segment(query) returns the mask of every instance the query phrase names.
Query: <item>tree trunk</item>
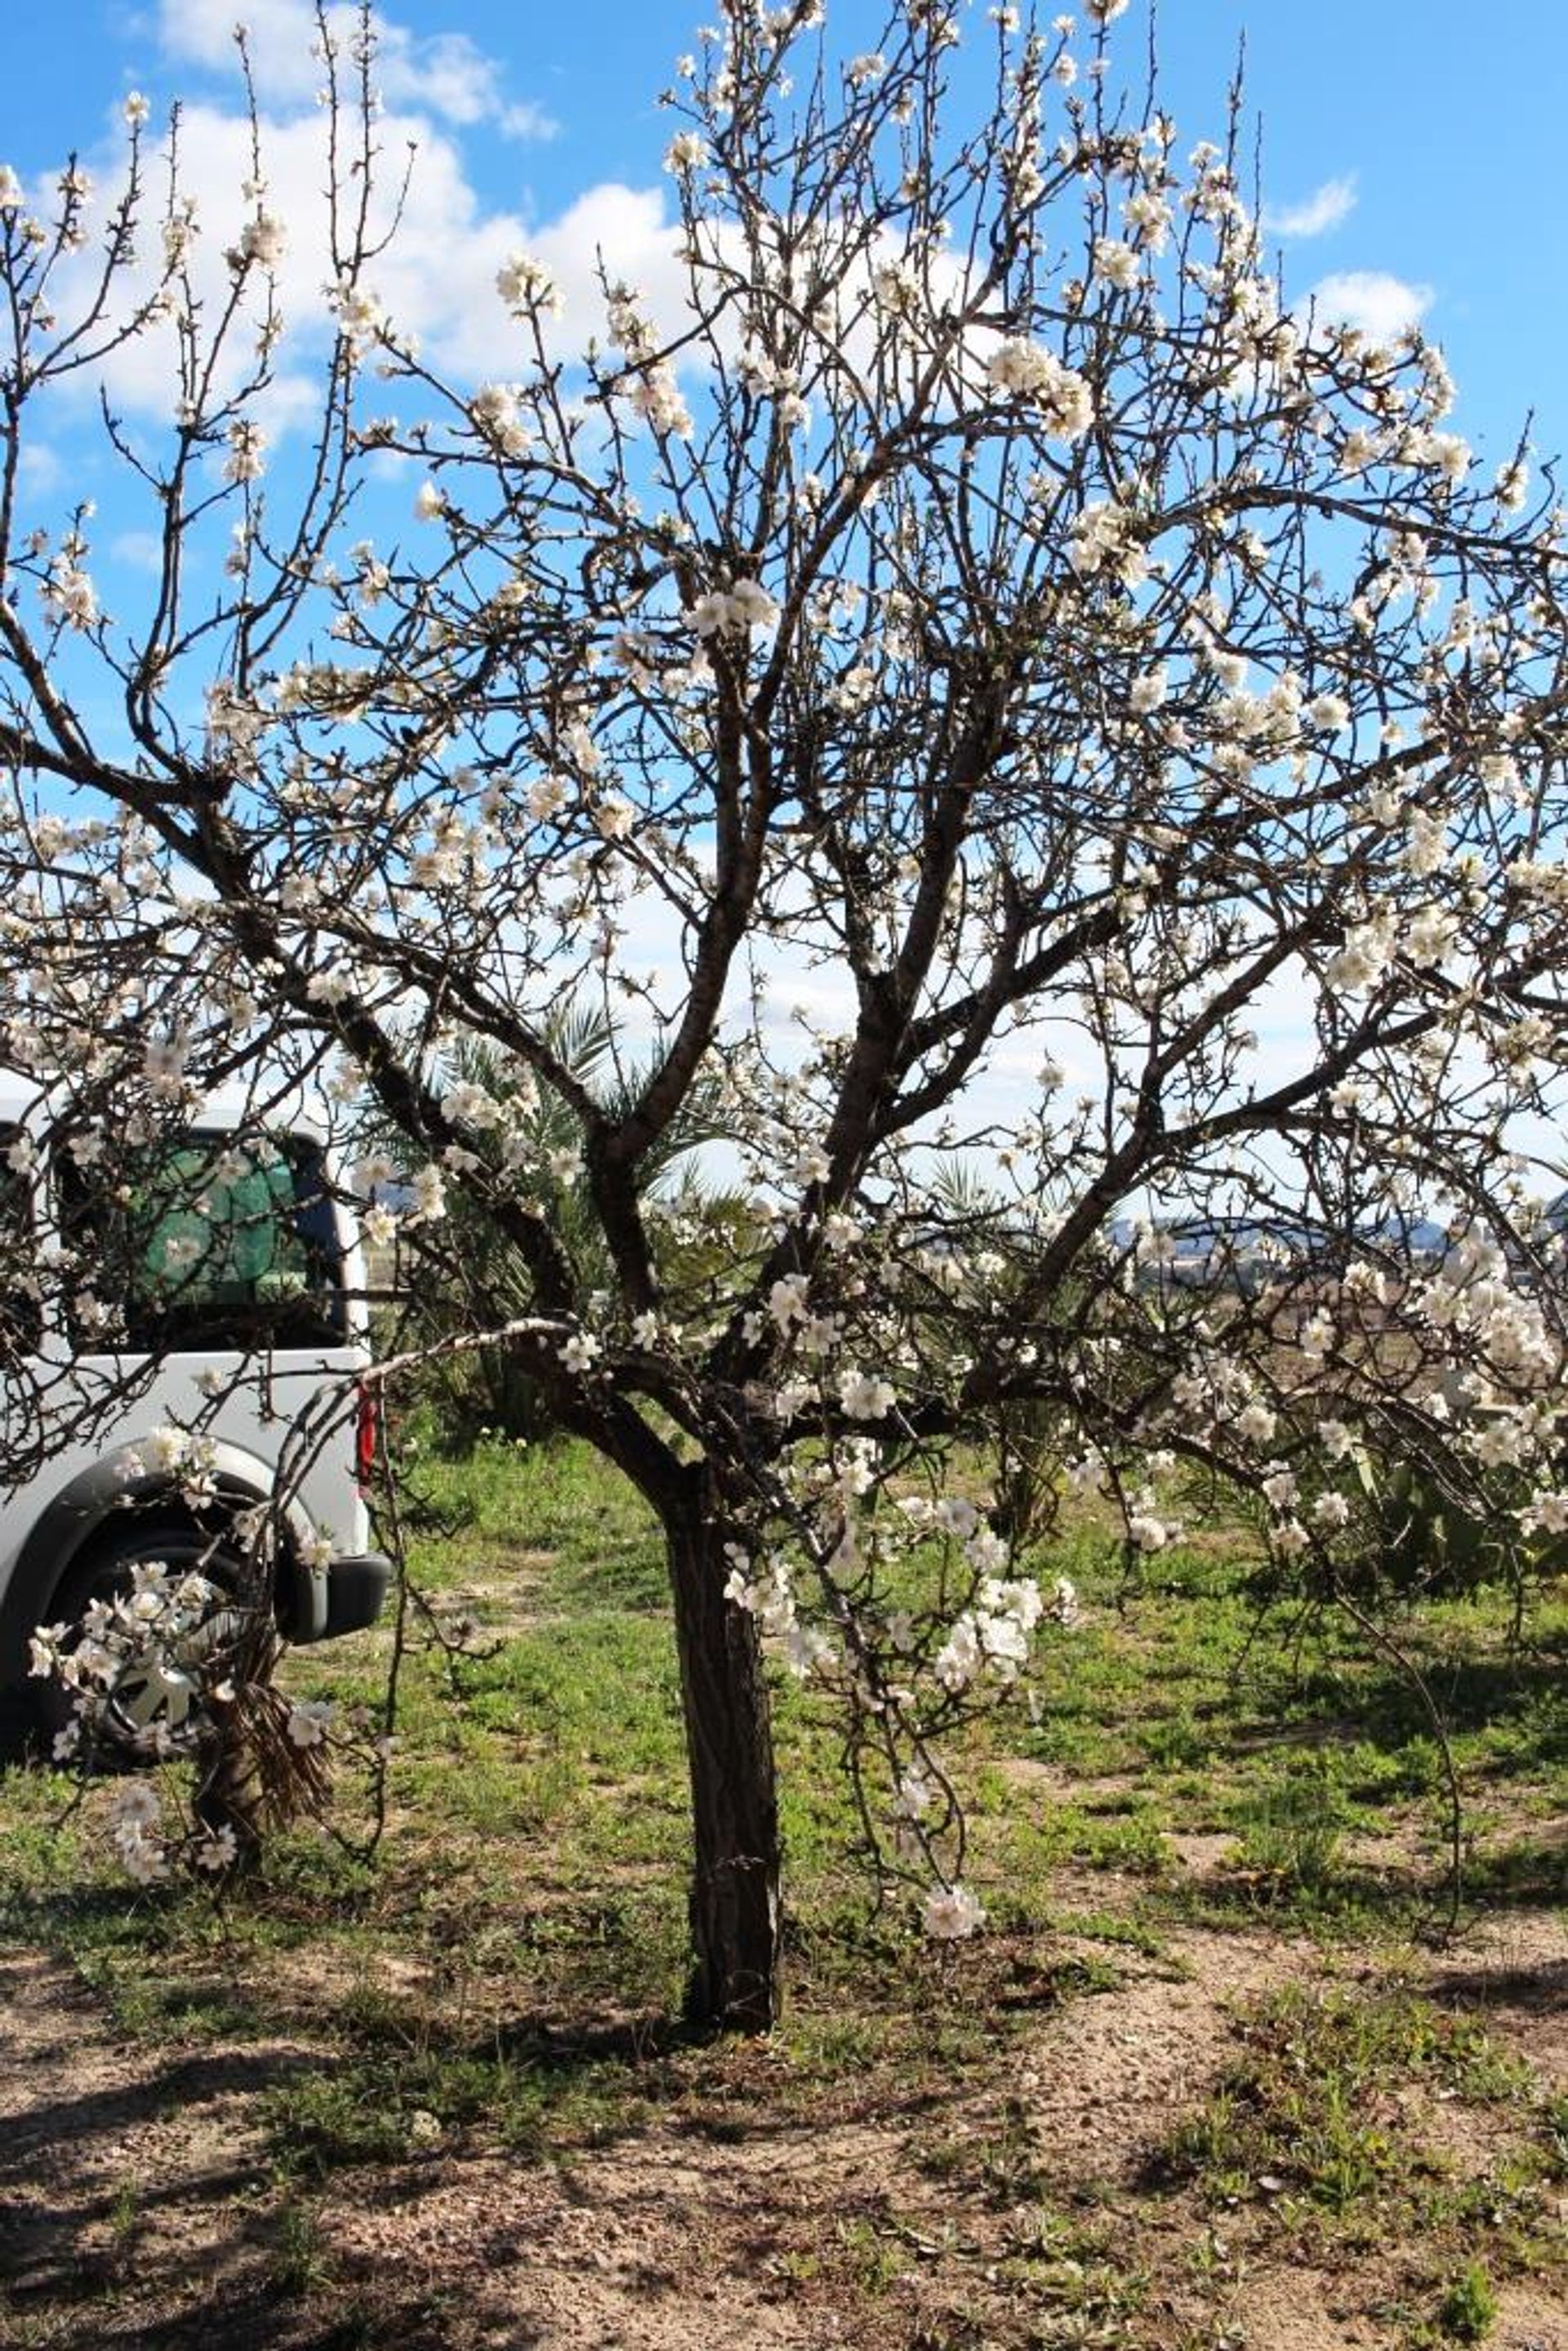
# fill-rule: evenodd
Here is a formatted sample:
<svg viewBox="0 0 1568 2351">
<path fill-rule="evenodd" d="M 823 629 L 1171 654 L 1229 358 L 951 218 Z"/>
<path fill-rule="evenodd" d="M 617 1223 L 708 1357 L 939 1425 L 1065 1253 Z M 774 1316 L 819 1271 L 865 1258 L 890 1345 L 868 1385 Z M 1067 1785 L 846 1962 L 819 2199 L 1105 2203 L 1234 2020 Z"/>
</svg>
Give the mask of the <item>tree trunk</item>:
<svg viewBox="0 0 1568 2351">
<path fill-rule="evenodd" d="M 768 1693 L 755 1620 L 723 1595 L 732 1563 L 725 1556 L 726 1526 L 708 1471 L 697 1464 L 685 1474 L 684 1505 L 666 1523 L 692 1797 L 695 1850 L 690 1913 L 695 1963 L 686 1998 L 687 2019 L 699 2025 L 747 2032 L 770 2030 L 780 2011 L 780 1856 Z"/>
<path fill-rule="evenodd" d="M 262 1852 L 265 1795 L 254 1750 L 232 1720 L 222 1724 L 216 1743 L 205 1764 L 193 1801 L 193 1812 L 199 1825 L 214 1837 L 228 1830 L 235 1838 L 235 1855 L 224 1876 L 234 1877 L 248 1873 L 257 1865 Z"/>
</svg>

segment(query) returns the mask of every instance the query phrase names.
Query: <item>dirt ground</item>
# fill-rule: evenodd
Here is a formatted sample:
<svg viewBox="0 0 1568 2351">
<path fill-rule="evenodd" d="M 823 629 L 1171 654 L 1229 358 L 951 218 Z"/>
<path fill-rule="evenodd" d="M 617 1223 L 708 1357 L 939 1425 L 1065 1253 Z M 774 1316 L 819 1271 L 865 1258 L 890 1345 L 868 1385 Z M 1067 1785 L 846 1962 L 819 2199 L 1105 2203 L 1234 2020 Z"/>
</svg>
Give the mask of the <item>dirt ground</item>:
<svg viewBox="0 0 1568 2351">
<path fill-rule="evenodd" d="M 409 2162 L 333 2173 L 300 2200 L 270 2163 L 259 2108 L 265 2091 L 319 2057 L 302 2043 L 118 2041 L 100 2001 L 64 1963 L 18 1949 L 0 1958 L 0 2342 L 16 2346 L 204 2346 L 204 2351 L 340 2351 L 375 2343 L 413 2351 L 775 2351 L 983 2350 L 988 2344 L 1134 2345 L 1158 2351 L 1377 2351 L 1415 2341 L 1377 2246 L 1317 2261 L 1260 2234 L 1246 2207 L 1229 2223 L 1185 2197 L 1147 2194 L 1151 2153 L 1214 2085 L 1234 2046 L 1236 2001 L 1290 1981 L 1318 1981 L 1329 1961 L 1310 1945 L 1264 1932 L 1176 1928 L 1156 1959 L 1128 1958 L 1117 1987 L 1053 2007 L 1022 2038 L 1009 2081 L 975 2094 L 961 2081 L 906 2105 L 856 2103 L 803 2129 L 769 2094 L 767 2047 L 747 2057 L 756 2079 L 722 2135 L 669 2118 L 545 2162 L 438 2133 Z M 1478 1929 L 1430 1962 L 1427 1995 L 1479 2017 L 1500 2045 L 1525 2055 L 1550 2090 L 1568 2089 L 1568 1934 L 1560 1917 L 1521 1910 Z M 1038 2310 L 1026 2326 L 997 2265 L 1040 2226 L 1039 2188 L 1015 2204 L 964 2164 L 999 2145 L 1027 2146 L 1056 2210 L 1082 2211 L 1104 2253 L 1099 2262 L 1040 2241 Z M 1497 2351 L 1568 2351 L 1568 2300 L 1529 2279 L 1502 2284 L 1487 2341 Z M 1511 2118 L 1437 2109 L 1415 2118 L 1458 2181 L 1485 2173 Z M 1358 1969 L 1342 1951 L 1331 1961 L 1335 1982 L 1354 1984 Z M 1138 2297 L 1120 2305 L 1113 2280 L 1136 2273 Z"/>
</svg>

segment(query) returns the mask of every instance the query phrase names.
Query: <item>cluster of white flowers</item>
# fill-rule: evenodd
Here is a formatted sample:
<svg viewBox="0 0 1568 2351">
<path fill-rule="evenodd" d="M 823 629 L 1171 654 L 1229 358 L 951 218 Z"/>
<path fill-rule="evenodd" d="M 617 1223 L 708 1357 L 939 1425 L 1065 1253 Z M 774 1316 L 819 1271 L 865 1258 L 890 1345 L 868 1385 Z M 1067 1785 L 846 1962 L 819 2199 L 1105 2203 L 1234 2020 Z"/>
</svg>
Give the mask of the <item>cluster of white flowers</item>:
<svg viewBox="0 0 1568 2351">
<path fill-rule="evenodd" d="M 507 307 L 518 316 L 561 315 L 563 299 L 552 273 L 546 266 L 526 252 L 517 251 L 507 256 L 496 277 L 497 291 Z"/>
<path fill-rule="evenodd" d="M 132 1778 L 116 1791 L 108 1808 L 107 1823 L 118 1860 L 137 1884 L 151 1885 L 167 1876 L 169 1865 L 165 1841 L 162 1834 L 162 1804 L 155 1789 L 146 1781 Z"/>
<path fill-rule="evenodd" d="M 657 345 L 653 323 L 641 306 L 643 298 L 639 290 L 622 283 L 612 287 L 607 298 L 607 321 L 611 340 L 632 360 L 642 361 L 651 358 Z"/>
<path fill-rule="evenodd" d="M 89 575 L 75 559 L 64 552 L 52 563 L 43 590 L 44 601 L 70 628 L 85 632 L 96 626 L 100 616 L 95 586 Z"/>
<path fill-rule="evenodd" d="M 875 302 L 895 320 L 911 320 L 916 316 L 920 306 L 920 286 L 914 271 L 902 261 L 888 261 L 877 265 L 872 274 L 872 290 Z"/>
<path fill-rule="evenodd" d="M 760 1631 L 781 1643 L 789 1670 L 804 1681 L 833 1662 L 836 1652 L 827 1636 L 801 1621 L 798 1614 L 792 1576 L 788 1561 L 777 1552 L 755 1566 L 741 1545 L 726 1546 L 732 1568 L 725 1588 L 725 1598 L 757 1619 Z"/>
<path fill-rule="evenodd" d="M 1405 924 L 1401 940 L 1402 950 L 1413 963 L 1425 967 L 1434 967 L 1444 962 L 1461 927 L 1460 914 L 1447 906 L 1435 904 L 1417 910 Z"/>
<path fill-rule="evenodd" d="M 251 418 L 239 418 L 230 424 L 226 436 L 229 453 L 223 468 L 224 478 L 230 483 L 242 484 L 259 479 L 265 471 L 265 453 L 267 443 L 267 434 Z"/>
<path fill-rule="evenodd" d="M 487 441 L 504 455 L 517 459 L 528 454 L 535 437 L 520 413 L 521 392 L 517 386 L 501 382 L 482 383 L 470 403 L 469 412 L 475 423 Z"/>
<path fill-rule="evenodd" d="M 592 812 L 595 828 L 604 841 L 614 842 L 629 838 L 635 826 L 635 812 L 628 801 L 612 795 L 599 802 Z"/>
<path fill-rule="evenodd" d="M 1141 266 L 1139 254 L 1133 245 L 1116 238 L 1102 235 L 1095 238 L 1092 250 L 1093 271 L 1096 277 L 1117 291 L 1134 291 L 1141 281 Z"/>
<path fill-rule="evenodd" d="M 933 1664 L 936 1679 L 948 1693 L 958 1695 L 986 1676 L 1004 1685 L 1012 1682 L 1028 1661 L 1032 1634 L 1047 1610 L 1037 1583 L 1031 1578 L 1006 1579 L 992 1576 L 981 1581 L 975 1606 L 960 1614 Z M 988 1548 L 997 1541 L 988 1529 L 980 1529 L 964 1547 L 972 1560 L 983 1540 Z M 1077 1604 L 1069 1586 L 1057 1596 L 1061 1612 Z"/>
<path fill-rule="evenodd" d="M 795 1271 L 778 1278 L 769 1287 L 768 1311 L 780 1332 L 787 1334 L 796 1323 L 804 1322 L 809 1314 L 808 1297 L 810 1278 L 804 1271 Z"/>
<path fill-rule="evenodd" d="M 1327 962 L 1324 974 L 1331 987 L 1352 993 L 1367 993 L 1376 988 L 1385 977 L 1398 950 L 1399 941 L 1394 915 L 1381 911 L 1348 930 L 1343 945 Z"/>
<path fill-rule="evenodd" d="M 1521 1526 L 1527 1534 L 1544 1534 L 1554 1538 L 1568 1532 L 1568 1493 L 1562 1490 L 1537 1491 L 1521 1514 Z"/>
<path fill-rule="evenodd" d="M 324 1744 L 334 1724 L 336 1710 L 335 1701 L 324 1699 L 303 1699 L 295 1701 L 290 1708 L 285 1728 L 289 1743 L 300 1750 L 309 1750 Z"/>
<path fill-rule="evenodd" d="M 1134 514 L 1123 506 L 1108 501 L 1095 501 L 1085 507 L 1074 521 L 1067 549 L 1067 559 L 1079 579 L 1092 580 L 1104 575 L 1125 588 L 1137 588 L 1148 575 L 1148 556 Z"/>
<path fill-rule="evenodd" d="M 436 1222 L 444 1218 L 447 1212 L 446 1186 L 440 1169 L 433 1165 L 427 1165 L 415 1172 L 412 1180 L 413 1213 L 424 1222 Z"/>
<path fill-rule="evenodd" d="M 1024 339 L 1005 340 L 988 363 L 987 377 L 993 389 L 1004 395 L 1028 400 L 1040 411 L 1045 429 L 1055 437 L 1071 444 L 1087 434 L 1094 421 L 1092 396 L 1087 381 L 1045 347 Z"/>
<path fill-rule="evenodd" d="M 1138 187 L 1129 195 L 1124 205 L 1124 216 L 1134 242 L 1141 248 L 1156 256 L 1163 252 L 1168 241 L 1173 223 L 1171 209 L 1166 198 L 1155 187 Z"/>
<path fill-rule="evenodd" d="M 727 589 L 710 590 L 700 596 L 685 615 L 687 624 L 702 638 L 731 631 L 768 630 L 776 626 L 779 617 L 779 605 L 758 580 L 743 579 Z"/>
<path fill-rule="evenodd" d="M 938 1885 L 926 1893 L 922 1907 L 922 1924 L 926 1936 L 935 1940 L 959 1940 L 972 1937 L 985 1922 L 986 1913 L 977 1897 L 958 1880 L 949 1885 Z"/>
<path fill-rule="evenodd" d="M 810 408 L 800 391 L 798 372 L 793 367 L 770 360 L 765 352 L 750 346 L 741 353 L 738 372 L 747 390 L 756 398 L 768 398 L 776 404 L 779 423 L 789 431 L 805 431 L 811 421 Z"/>
<path fill-rule="evenodd" d="M 870 1421 L 885 1419 L 896 1402 L 896 1389 L 891 1382 L 876 1374 L 865 1371 L 853 1364 L 846 1364 L 838 1373 L 838 1386 L 841 1407 L 848 1417 L 854 1420 Z"/>
<path fill-rule="evenodd" d="M 354 279 L 343 279 L 329 292 L 329 306 L 337 320 L 340 335 L 355 354 L 380 339 L 386 331 L 388 323 L 384 306 L 373 291 Z"/>
<path fill-rule="evenodd" d="M 689 440 L 694 431 L 694 423 L 672 367 L 660 360 L 645 367 L 630 383 L 629 395 L 632 411 L 659 434 Z"/>
<path fill-rule="evenodd" d="M 243 262 L 255 264 L 267 270 L 277 270 L 284 257 L 287 241 L 284 223 L 262 207 L 243 227 L 238 245 L 238 254 Z"/>
<path fill-rule="evenodd" d="M 592 1372 L 602 1352 L 601 1342 L 591 1332 L 578 1332 L 570 1334 L 558 1350 L 559 1359 L 564 1368 L 576 1374 L 586 1374 Z"/>
<path fill-rule="evenodd" d="M 1529 465 L 1521 458 L 1510 461 L 1499 469 L 1494 485 L 1494 492 L 1500 505 L 1507 511 L 1519 511 L 1528 500 L 1530 486 Z"/>
</svg>

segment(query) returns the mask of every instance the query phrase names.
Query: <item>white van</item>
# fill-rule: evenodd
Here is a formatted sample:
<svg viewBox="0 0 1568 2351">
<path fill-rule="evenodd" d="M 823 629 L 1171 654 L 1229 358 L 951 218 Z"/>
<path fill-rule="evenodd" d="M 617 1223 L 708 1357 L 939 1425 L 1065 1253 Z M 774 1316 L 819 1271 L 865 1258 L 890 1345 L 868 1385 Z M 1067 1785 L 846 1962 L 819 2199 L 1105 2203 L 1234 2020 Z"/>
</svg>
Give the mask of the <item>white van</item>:
<svg viewBox="0 0 1568 2351">
<path fill-rule="evenodd" d="M 5 1359 L 5 1449 L 14 1465 L 23 1434 L 41 1429 L 42 1442 L 0 1488 L 0 1740 L 14 1751 L 30 1735 L 58 1729 L 70 1699 L 57 1680 L 29 1677 L 31 1635 L 127 1590 L 140 1563 L 186 1566 L 267 1606 L 283 1638 L 303 1644 L 361 1629 L 377 1617 L 391 1577 L 390 1561 L 372 1549 L 365 1498 L 376 1448 L 363 1270 L 357 1227 L 321 1133 L 303 1117 L 264 1127 L 218 1104 L 139 1146 L 71 1125 L 35 1088 L 0 1074 L 0 1205 L 25 1248 L 9 1264 L 66 1265 L 67 1279 L 13 1282 L 0 1301 L 0 1358 Z M 183 1729 L 181 1685 L 158 1676 L 116 1692 L 115 1714 L 132 1738 Z"/>
</svg>

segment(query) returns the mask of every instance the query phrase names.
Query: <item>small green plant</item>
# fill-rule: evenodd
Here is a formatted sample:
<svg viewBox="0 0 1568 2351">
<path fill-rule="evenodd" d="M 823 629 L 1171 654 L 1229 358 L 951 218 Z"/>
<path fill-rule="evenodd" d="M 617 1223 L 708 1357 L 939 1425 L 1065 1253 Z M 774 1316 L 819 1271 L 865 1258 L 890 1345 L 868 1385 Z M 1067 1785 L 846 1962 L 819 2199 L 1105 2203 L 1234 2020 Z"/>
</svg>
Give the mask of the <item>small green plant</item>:
<svg viewBox="0 0 1568 2351">
<path fill-rule="evenodd" d="M 116 2252 L 124 2252 L 130 2250 L 140 2230 L 142 2217 L 141 2186 L 135 2176 L 128 2175 L 116 2187 L 110 2212 L 110 2227 L 111 2238 Z"/>
<path fill-rule="evenodd" d="M 838 2235 L 844 2260 L 860 2291 L 878 2298 L 889 2293 L 909 2262 L 908 2252 L 896 2237 L 887 2235 L 869 2218 L 852 2217 L 839 2220 Z"/>
<path fill-rule="evenodd" d="M 270 2274 L 277 2293 L 285 2297 L 303 2297 L 327 2283 L 329 2272 L 321 2224 L 314 2211 L 287 2193 L 272 2217 Z"/>
<path fill-rule="evenodd" d="M 1444 2335 L 1451 2341 L 1467 2345 L 1484 2341 L 1496 2321 L 1498 2305 L 1488 2273 L 1481 2262 L 1471 2261 L 1449 2284 L 1438 2307 L 1438 2323 Z"/>
<path fill-rule="evenodd" d="M 982 2136 L 977 2148 L 979 2176 L 988 2192 L 999 2202 L 1013 2204 L 1038 2195 L 1044 2180 L 1039 2132 L 1024 2102 L 1015 2097 L 1007 2097 L 992 2129 Z"/>
<path fill-rule="evenodd" d="M 1331 1885 L 1341 1852 L 1346 1806 L 1325 1758 L 1319 1756 L 1279 1772 L 1237 1808 L 1243 1865 L 1288 1890 L 1320 1895 Z"/>
<path fill-rule="evenodd" d="M 1549 2098 L 1545 2104 L 1542 2119 L 1546 2146 L 1546 2160 L 1549 2178 L 1560 2182 L 1568 2181 L 1568 2092 Z"/>
</svg>

